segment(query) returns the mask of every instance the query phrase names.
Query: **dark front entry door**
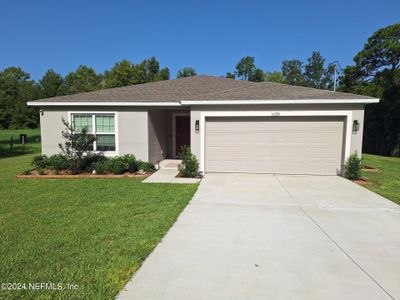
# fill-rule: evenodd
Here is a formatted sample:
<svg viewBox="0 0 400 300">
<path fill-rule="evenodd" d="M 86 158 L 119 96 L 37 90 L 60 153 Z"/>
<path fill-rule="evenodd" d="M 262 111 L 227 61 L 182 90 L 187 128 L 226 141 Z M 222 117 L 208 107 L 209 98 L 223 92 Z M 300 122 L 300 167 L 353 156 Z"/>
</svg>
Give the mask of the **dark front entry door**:
<svg viewBox="0 0 400 300">
<path fill-rule="evenodd" d="M 185 145 L 190 146 L 190 116 L 175 116 L 175 123 L 176 137 L 175 146 L 176 152 L 175 152 L 177 156 L 181 150 L 181 147 Z"/>
</svg>

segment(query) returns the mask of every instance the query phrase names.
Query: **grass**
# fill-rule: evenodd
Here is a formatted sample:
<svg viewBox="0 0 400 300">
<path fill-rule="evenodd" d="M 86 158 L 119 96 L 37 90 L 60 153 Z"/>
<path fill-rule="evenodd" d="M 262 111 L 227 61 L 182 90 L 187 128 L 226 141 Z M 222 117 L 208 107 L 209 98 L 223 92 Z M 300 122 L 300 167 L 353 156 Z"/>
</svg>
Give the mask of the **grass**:
<svg viewBox="0 0 400 300">
<path fill-rule="evenodd" d="M 362 162 L 366 165 L 375 168 L 379 170 L 378 172 L 362 171 L 362 176 L 367 178 L 372 183 L 369 185 L 365 185 L 365 187 L 389 199 L 398 204 L 400 204 L 400 158 L 390 157 L 376 156 L 378 155 L 363 154 L 363 158 Z"/>
<path fill-rule="evenodd" d="M 75 290 L 18 290 L 10 291 L 0 290 L 0 299 L 111 299 L 118 293 L 165 234 L 196 191 L 198 185 L 156 184 L 143 184 L 137 179 L 68 179 L 64 180 L 16 179 L 15 175 L 28 166 L 34 154 L 26 154 L 14 157 L 0 158 L 0 276 L 1 282 L 20 283 L 50 283 L 74 284 L 79 287 Z M 32 145 L 32 152 L 38 152 L 38 145 Z M 10 133 L 0 132 L 0 136 L 4 137 Z"/>
<path fill-rule="evenodd" d="M 27 154 L 38 153 L 40 152 L 40 129 L 22 129 L 18 130 L 0 130 L 0 158 L 11 157 Z M 28 141 L 25 147 L 25 153 L 22 145 L 20 144 L 19 137 L 20 134 L 27 134 Z M 14 141 L 14 145 L 12 151 L 10 149 L 10 142 L 11 136 Z"/>
</svg>

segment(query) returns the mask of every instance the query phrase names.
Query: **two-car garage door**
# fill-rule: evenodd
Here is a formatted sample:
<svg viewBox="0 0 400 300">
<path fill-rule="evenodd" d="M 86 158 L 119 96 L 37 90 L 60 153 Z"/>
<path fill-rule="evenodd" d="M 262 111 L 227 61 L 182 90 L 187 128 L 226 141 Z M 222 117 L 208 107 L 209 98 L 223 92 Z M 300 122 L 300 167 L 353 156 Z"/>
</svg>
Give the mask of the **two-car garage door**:
<svg viewBox="0 0 400 300">
<path fill-rule="evenodd" d="M 268 173 L 337 175 L 340 171 L 343 161 L 344 118 L 338 117 L 214 117 L 206 119 L 205 144 L 205 172 L 245 172 Z"/>
</svg>

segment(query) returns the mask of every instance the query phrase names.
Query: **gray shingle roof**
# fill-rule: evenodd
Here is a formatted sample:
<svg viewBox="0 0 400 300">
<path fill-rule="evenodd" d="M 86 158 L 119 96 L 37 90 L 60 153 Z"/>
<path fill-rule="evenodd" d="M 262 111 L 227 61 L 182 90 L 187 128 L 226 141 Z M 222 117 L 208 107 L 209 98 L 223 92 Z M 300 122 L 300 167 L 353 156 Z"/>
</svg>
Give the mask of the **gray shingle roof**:
<svg viewBox="0 0 400 300">
<path fill-rule="evenodd" d="M 371 97 L 329 91 L 269 82 L 257 83 L 210 76 L 195 76 L 180 79 L 161 81 L 123 87 L 107 89 L 96 91 L 36 100 L 35 102 L 65 102 L 67 103 L 80 102 L 178 102 L 184 100 L 255 100 L 259 99 L 266 100 L 286 100 L 309 99 L 373 99 Z"/>
<path fill-rule="evenodd" d="M 199 96 L 192 100 L 288 100 L 323 99 L 373 99 L 371 97 L 347 93 L 335 92 L 329 90 L 325 90 L 305 87 L 295 86 L 271 82 L 261 82 L 243 88 L 226 91 L 217 92 Z"/>
</svg>

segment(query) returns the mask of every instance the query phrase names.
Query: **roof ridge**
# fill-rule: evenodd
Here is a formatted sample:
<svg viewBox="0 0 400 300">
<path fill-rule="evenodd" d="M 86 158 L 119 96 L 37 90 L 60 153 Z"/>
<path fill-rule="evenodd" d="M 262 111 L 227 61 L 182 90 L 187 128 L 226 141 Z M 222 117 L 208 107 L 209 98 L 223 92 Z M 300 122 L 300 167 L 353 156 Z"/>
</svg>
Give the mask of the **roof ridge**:
<svg viewBox="0 0 400 300">
<path fill-rule="evenodd" d="M 201 97 L 211 95 L 227 92 L 235 90 L 243 89 L 252 87 L 253 86 L 257 83 L 254 82 L 241 80 L 238 80 L 230 78 L 224 78 L 227 79 L 234 80 L 240 82 L 245 82 L 251 84 L 247 86 L 233 88 L 216 92 L 207 93 L 196 95 L 197 97 Z M 189 98 L 188 100 L 190 100 Z"/>
<path fill-rule="evenodd" d="M 288 83 L 282 83 L 270 81 L 264 81 L 262 82 L 258 82 L 255 84 L 268 84 L 285 86 L 293 89 L 294 88 L 298 88 L 306 90 L 315 90 L 327 92 L 334 94 L 349 95 L 358 95 L 356 94 L 346 92 L 332 91 L 333 90 L 318 88 L 305 86 L 286 84 Z M 366 94 L 365 96 L 367 96 Z"/>
</svg>

